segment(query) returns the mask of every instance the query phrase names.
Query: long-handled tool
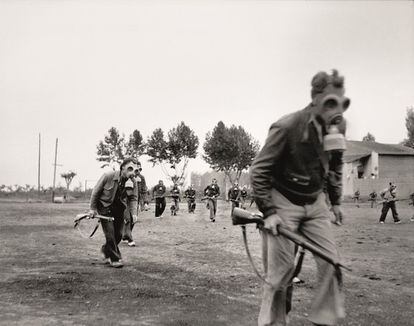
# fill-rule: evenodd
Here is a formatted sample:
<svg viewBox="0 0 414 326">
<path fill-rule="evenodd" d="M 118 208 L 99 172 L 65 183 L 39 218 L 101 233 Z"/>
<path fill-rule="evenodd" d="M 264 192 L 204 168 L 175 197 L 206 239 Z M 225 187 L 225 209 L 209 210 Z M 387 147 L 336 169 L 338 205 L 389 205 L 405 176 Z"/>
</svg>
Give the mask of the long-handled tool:
<svg viewBox="0 0 414 326">
<path fill-rule="evenodd" d="M 92 216 L 88 213 L 82 213 L 84 214 L 80 214 L 76 215 L 76 218 L 74 222 L 74 228 L 78 229 L 78 230 L 82 237 L 87 238 L 92 238 L 92 237 L 96 232 L 98 228 L 101 221 L 102 220 L 112 221 L 115 219 L 112 217 L 110 217 L 99 215 Z M 90 224 L 91 223 L 85 221 L 90 221 L 96 217 L 97 221 L 95 225 L 91 228 L 91 226 L 86 226 L 86 224 Z M 83 230 L 84 229 L 88 229 L 88 230 L 92 229 L 88 236 Z M 85 224 L 85 227 L 80 226 Z"/>
<path fill-rule="evenodd" d="M 294 232 L 283 226 L 279 225 L 278 230 L 279 233 L 295 243 L 300 246 L 318 256 L 336 267 L 344 268 L 350 271 L 350 269 L 345 266 L 340 262 L 334 258 L 328 255 L 320 249 L 310 242 Z M 260 214 L 254 214 L 247 211 L 239 208 L 234 208 L 232 216 L 233 225 L 243 225 L 255 223 L 261 229 L 264 225 L 264 221 Z"/>
<path fill-rule="evenodd" d="M 341 288 L 343 283 L 341 268 L 342 268 L 352 271 L 334 258 L 328 255 L 320 249 L 299 235 L 293 232 L 287 228 L 279 225 L 278 227 L 278 231 L 280 235 L 284 236 L 302 248 L 307 250 L 320 257 L 334 266 L 336 278 L 337 278 L 339 287 Z M 253 269 L 257 276 L 267 285 L 273 287 L 259 272 L 255 266 L 248 247 L 246 229 L 246 224 L 256 224 L 259 229 L 263 229 L 264 221 L 261 214 L 255 214 L 239 208 L 234 208 L 232 215 L 232 219 L 233 225 L 240 225 L 242 229 L 243 238 L 247 255 Z M 286 313 L 290 312 L 292 305 L 292 300 L 293 286 L 292 279 L 288 286 L 286 301 Z M 293 276 L 297 276 L 300 271 L 304 255 L 304 249 L 299 257 Z"/>
</svg>

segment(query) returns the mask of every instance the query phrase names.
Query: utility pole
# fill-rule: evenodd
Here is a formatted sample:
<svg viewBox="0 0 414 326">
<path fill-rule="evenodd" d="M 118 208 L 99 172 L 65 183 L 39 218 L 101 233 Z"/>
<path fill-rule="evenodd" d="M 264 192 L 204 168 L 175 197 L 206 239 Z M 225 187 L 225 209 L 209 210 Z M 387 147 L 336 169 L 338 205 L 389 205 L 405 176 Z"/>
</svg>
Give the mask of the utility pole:
<svg viewBox="0 0 414 326">
<path fill-rule="evenodd" d="M 38 161 L 38 194 L 40 197 L 40 169 L 41 153 L 41 135 L 39 132 L 39 144 Z"/>
<path fill-rule="evenodd" d="M 54 202 L 55 189 L 56 173 L 56 167 L 59 166 L 63 166 L 59 164 L 57 164 L 57 158 L 58 142 L 58 138 L 56 138 L 55 150 L 55 154 L 54 167 L 53 187 L 52 190 L 52 202 Z"/>
</svg>

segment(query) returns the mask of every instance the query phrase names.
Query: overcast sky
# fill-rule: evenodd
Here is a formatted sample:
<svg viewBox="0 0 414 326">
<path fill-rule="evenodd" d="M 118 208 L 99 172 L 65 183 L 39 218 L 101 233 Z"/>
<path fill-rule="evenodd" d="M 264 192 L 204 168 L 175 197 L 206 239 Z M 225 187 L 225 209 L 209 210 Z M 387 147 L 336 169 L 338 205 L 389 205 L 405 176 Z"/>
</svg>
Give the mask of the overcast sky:
<svg viewBox="0 0 414 326">
<path fill-rule="evenodd" d="M 283 115 L 304 108 L 310 101 L 310 80 L 317 71 L 337 68 L 345 77 L 347 93 L 353 103 L 346 115 L 349 122 L 348 139 L 359 140 L 369 131 L 382 143 L 398 143 L 407 136 L 404 121 L 407 106 L 414 105 L 414 1 L 408 1 L 288 1 L 91 1 L 0 1 L 0 148 L 0 184 L 37 184 L 38 133 L 42 135 L 41 185 L 49 186 L 52 182 L 55 138 L 59 138 L 58 173 L 74 169 L 78 174 L 73 183 L 74 187 L 85 180 L 97 180 L 102 173 L 96 160 L 96 146 L 112 125 L 127 135 L 138 128 L 146 139 L 157 126 L 168 131 L 182 120 L 196 132 L 202 146 L 206 134 L 221 120 L 228 124 L 241 125 L 263 144 L 271 123 Z M 143 161 L 144 172 L 151 185 L 163 176 L 161 170 Z M 199 158 L 191 163 L 190 171 L 205 172 L 209 167 Z"/>
</svg>

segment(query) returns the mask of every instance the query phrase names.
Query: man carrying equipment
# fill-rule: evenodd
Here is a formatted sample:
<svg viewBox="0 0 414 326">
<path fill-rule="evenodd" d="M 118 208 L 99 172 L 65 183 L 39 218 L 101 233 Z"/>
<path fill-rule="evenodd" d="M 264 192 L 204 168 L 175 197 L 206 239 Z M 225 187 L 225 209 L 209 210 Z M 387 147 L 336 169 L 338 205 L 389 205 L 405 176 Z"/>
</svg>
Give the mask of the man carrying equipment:
<svg viewBox="0 0 414 326">
<path fill-rule="evenodd" d="M 145 177 L 141 174 L 142 169 L 141 164 L 142 163 L 138 162 L 138 168 L 135 172 L 135 177 L 137 181 L 138 187 L 138 202 L 139 210 L 142 211 L 145 209 L 145 204 L 147 200 L 147 191 L 148 191 Z"/>
<path fill-rule="evenodd" d="M 180 192 L 180 191 L 177 184 L 175 182 L 170 192 L 171 195 L 170 195 L 173 201 L 171 208 L 171 215 L 172 215 L 176 216 L 178 211 L 179 211 Z"/>
<path fill-rule="evenodd" d="M 196 204 L 195 200 L 196 198 L 196 192 L 193 185 L 189 185 L 191 186 L 185 191 L 184 198 L 188 199 L 187 200 L 188 206 L 188 211 L 189 213 L 193 213 L 195 212 Z"/>
<path fill-rule="evenodd" d="M 294 243 L 283 237 L 278 235 L 278 226 L 282 225 L 298 232 L 327 254 L 337 259 L 338 254 L 331 229 L 330 214 L 325 198 L 324 189 L 326 182 L 327 192 L 332 206 L 332 210 L 336 216 L 341 215 L 340 203 L 342 188 L 342 158 L 345 147 L 345 121 L 342 114 L 350 105 L 350 100 L 344 96 L 344 80 L 335 69 L 331 74 L 320 72 L 313 77 L 311 93 L 312 101 L 306 108 L 284 117 L 272 125 L 264 146 L 251 166 L 251 179 L 255 201 L 264 217 L 263 248 L 263 259 L 267 283 L 264 284 L 261 308 L 257 325 L 286 325 L 286 291 L 294 271 Z M 315 325 L 334 325 L 345 316 L 343 300 L 338 281 L 339 277 L 334 266 L 319 257 L 315 257 L 318 269 L 319 290 L 313 302 L 309 318 Z"/>
<path fill-rule="evenodd" d="M 166 188 L 164 185 L 162 180 L 159 180 L 159 183 L 153 188 L 152 195 L 154 199 L 155 197 L 155 217 L 157 218 L 161 218 L 166 206 L 166 200 L 165 198 Z"/>
<path fill-rule="evenodd" d="M 101 249 L 106 263 L 110 263 L 112 267 L 118 268 L 123 266 L 121 254 L 118 245 L 122 237 L 122 231 L 124 224 L 124 213 L 127 206 L 130 213 L 132 212 L 132 218 L 136 221 L 137 203 L 137 195 L 138 193 L 136 181 L 134 179 L 134 172 L 137 168 L 136 160 L 127 157 L 122 163 L 119 171 L 111 171 L 104 174 L 99 180 L 95 186 L 92 193 L 90 203 L 90 209 L 89 213 L 91 217 L 96 216 L 97 214 L 114 218 L 114 221 L 105 220 L 101 220 L 102 228 L 105 236 L 106 242 Z"/>
<path fill-rule="evenodd" d="M 240 203 L 240 190 L 239 186 L 237 182 L 235 182 L 233 186 L 233 187 L 230 188 L 228 192 L 228 200 L 231 201 L 232 208 L 231 209 L 232 213 L 235 207 L 239 207 Z"/>
<path fill-rule="evenodd" d="M 122 240 L 127 242 L 128 246 L 133 247 L 136 245 L 133 239 L 132 235 L 132 231 L 137 220 L 134 220 L 133 217 L 135 215 L 137 216 L 139 211 L 142 211 L 147 190 L 144 176 L 140 173 L 142 170 L 140 162 L 137 162 L 137 168 L 134 172 L 134 178 L 137 183 L 138 193 L 138 208 L 136 214 L 132 214 L 127 208 L 124 214 L 125 223 L 123 229 L 123 233 Z"/>
<path fill-rule="evenodd" d="M 240 192 L 240 207 L 243 209 L 247 208 L 245 206 L 248 196 L 247 186 L 245 185 L 244 185 Z"/>
<path fill-rule="evenodd" d="M 374 202 L 376 206 L 377 200 L 377 194 L 375 190 L 373 190 L 369 195 L 369 200 L 371 203 L 371 208 L 375 207 L 374 206 Z"/>
<path fill-rule="evenodd" d="M 213 178 L 211 184 L 206 187 L 204 191 L 204 195 L 207 197 L 207 201 L 206 208 L 210 210 L 210 218 L 211 222 L 215 222 L 215 218 L 217 210 L 217 198 L 219 197 L 220 193 L 220 189 L 215 178 Z"/>
<path fill-rule="evenodd" d="M 380 224 L 384 224 L 388 211 L 391 207 L 392 214 L 394 221 L 395 224 L 400 224 L 401 220 L 399 219 L 398 214 L 396 207 L 396 201 L 398 200 L 396 197 L 396 186 L 391 182 L 390 181 L 389 186 L 389 187 L 383 190 L 380 194 L 381 197 L 383 201 L 383 206 L 379 222 Z"/>
<path fill-rule="evenodd" d="M 358 188 L 357 192 L 356 190 L 353 197 L 354 204 L 355 203 L 357 208 L 359 208 L 360 192 Z"/>
</svg>

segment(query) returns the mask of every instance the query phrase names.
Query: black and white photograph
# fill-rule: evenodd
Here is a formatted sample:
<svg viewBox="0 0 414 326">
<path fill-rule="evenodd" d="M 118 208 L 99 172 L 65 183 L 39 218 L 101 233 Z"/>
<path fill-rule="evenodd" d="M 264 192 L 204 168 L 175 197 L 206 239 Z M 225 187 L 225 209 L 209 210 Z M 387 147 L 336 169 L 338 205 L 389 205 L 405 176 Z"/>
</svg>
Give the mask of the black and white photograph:
<svg viewBox="0 0 414 326">
<path fill-rule="evenodd" d="M 0 299 L 0 326 L 96 325 L 147 326 L 408 326 L 414 323 L 414 0 L 117 0 L 0 0 Z"/>
</svg>

